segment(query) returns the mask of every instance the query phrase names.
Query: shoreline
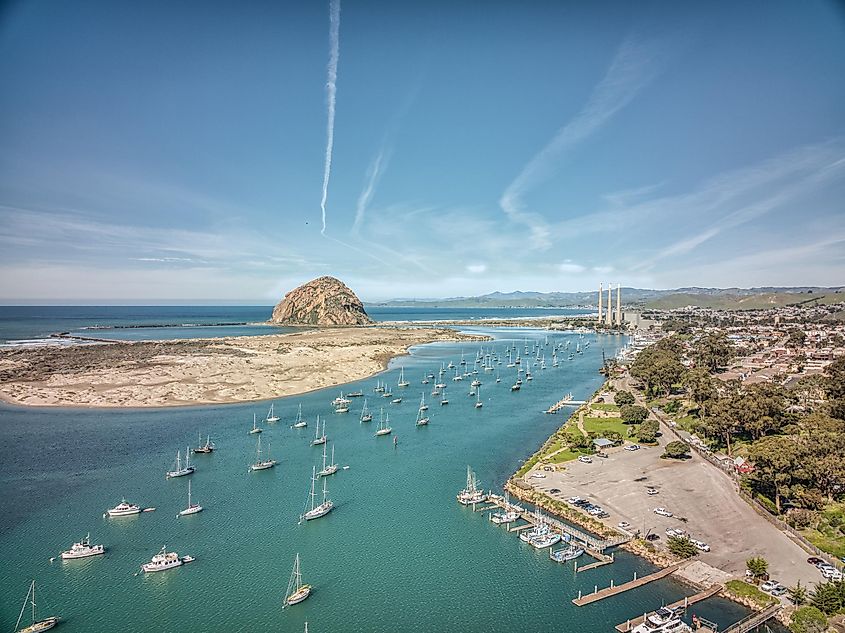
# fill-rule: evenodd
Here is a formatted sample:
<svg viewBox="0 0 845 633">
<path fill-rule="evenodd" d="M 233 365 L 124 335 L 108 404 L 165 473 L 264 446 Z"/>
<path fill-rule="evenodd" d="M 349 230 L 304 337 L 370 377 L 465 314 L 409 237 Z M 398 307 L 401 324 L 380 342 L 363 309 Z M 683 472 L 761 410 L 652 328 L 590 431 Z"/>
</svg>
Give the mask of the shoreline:
<svg viewBox="0 0 845 633">
<path fill-rule="evenodd" d="M 0 402 L 24 408 L 141 409 L 204 406 L 258 402 L 298 395 L 366 379 L 385 371 L 392 359 L 407 355 L 412 346 L 437 342 L 490 340 L 488 336 L 462 333 L 446 328 L 389 326 L 357 328 L 325 328 L 269 335 L 162 341 L 124 341 L 98 345 L 52 346 L 0 350 Z"/>
</svg>

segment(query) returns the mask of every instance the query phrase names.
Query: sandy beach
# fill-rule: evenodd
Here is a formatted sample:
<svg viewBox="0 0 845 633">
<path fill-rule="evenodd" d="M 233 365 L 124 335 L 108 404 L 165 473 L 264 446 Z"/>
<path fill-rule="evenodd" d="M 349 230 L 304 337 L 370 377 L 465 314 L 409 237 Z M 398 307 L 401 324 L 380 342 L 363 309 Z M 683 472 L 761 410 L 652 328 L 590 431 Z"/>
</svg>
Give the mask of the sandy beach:
<svg viewBox="0 0 845 633">
<path fill-rule="evenodd" d="M 461 334 L 445 328 L 380 327 L 376 328 L 330 328 L 277 335 L 168 341 L 124 342 L 97 345 L 53 346 L 0 350 L 0 400 L 13 404 L 31 406 L 154 407 L 243 402 L 293 395 L 361 379 L 383 370 L 390 359 L 406 353 L 411 346 L 437 341 L 476 340 L 485 338 Z"/>
</svg>

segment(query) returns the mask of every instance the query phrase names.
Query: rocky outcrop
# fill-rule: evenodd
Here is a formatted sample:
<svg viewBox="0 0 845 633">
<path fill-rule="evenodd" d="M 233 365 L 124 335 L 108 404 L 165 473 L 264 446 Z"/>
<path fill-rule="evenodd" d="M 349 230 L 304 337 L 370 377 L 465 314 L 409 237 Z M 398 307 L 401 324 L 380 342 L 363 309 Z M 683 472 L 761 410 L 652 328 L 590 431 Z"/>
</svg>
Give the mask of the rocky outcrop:
<svg viewBox="0 0 845 633">
<path fill-rule="evenodd" d="M 367 314 L 361 301 L 346 285 L 334 277 L 324 276 L 313 280 L 287 293 L 281 302 L 275 306 L 270 322 L 277 324 L 284 324 L 330 326 L 342 325 L 347 326 L 367 325 L 373 322 Z"/>
</svg>

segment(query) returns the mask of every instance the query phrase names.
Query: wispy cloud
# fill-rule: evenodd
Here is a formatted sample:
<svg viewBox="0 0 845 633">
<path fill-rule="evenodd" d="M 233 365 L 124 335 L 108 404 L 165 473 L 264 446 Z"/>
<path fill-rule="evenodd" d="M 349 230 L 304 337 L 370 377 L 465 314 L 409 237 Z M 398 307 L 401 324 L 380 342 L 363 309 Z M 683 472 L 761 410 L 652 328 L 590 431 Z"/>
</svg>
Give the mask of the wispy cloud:
<svg viewBox="0 0 845 633">
<path fill-rule="evenodd" d="M 327 83 L 327 134 L 321 202 L 321 216 L 322 224 L 321 233 L 325 235 L 326 229 L 326 207 L 332 162 L 335 120 L 337 71 L 339 59 L 339 34 L 340 12 L 340 0 L 330 0 L 330 30 L 329 34 L 330 48 L 330 56 L 327 71 L 328 76 Z"/>
<path fill-rule="evenodd" d="M 551 246 L 549 225 L 540 214 L 528 211 L 523 200 L 524 195 L 550 176 L 557 158 L 596 132 L 633 99 L 637 94 L 658 73 L 657 48 L 654 44 L 628 38 L 619 48 L 604 77 L 593 90 L 586 104 L 576 116 L 560 129 L 548 144 L 529 161 L 518 175 L 505 190 L 498 203 L 510 219 L 529 228 L 537 247 L 546 248 Z"/>
<path fill-rule="evenodd" d="M 368 168 L 366 176 L 366 183 L 358 199 L 356 207 L 356 212 L 352 231 L 357 234 L 364 220 L 366 211 L 369 205 L 376 188 L 385 169 L 387 168 L 392 150 L 387 144 L 386 139 Z"/>
</svg>

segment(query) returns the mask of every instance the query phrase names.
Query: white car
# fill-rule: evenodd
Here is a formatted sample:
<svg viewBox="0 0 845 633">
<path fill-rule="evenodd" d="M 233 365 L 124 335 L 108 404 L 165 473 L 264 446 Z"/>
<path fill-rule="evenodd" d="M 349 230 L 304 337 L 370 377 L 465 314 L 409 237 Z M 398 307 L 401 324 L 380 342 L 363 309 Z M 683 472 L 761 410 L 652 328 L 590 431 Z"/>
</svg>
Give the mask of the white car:
<svg viewBox="0 0 845 633">
<path fill-rule="evenodd" d="M 640 449 L 640 446 L 637 444 L 630 444 L 632 445 L 627 445 L 623 448 L 628 451 L 635 451 Z"/>
<path fill-rule="evenodd" d="M 843 580 L 843 574 L 838 570 L 831 567 L 827 567 L 820 570 L 825 579 L 833 581 L 839 581 Z"/>
<path fill-rule="evenodd" d="M 670 528 L 665 529 L 667 536 L 673 537 L 671 536 L 678 537 L 684 537 L 686 534 L 684 530 L 676 528 Z"/>
<path fill-rule="evenodd" d="M 576 504 L 582 500 L 579 496 L 574 496 L 567 499 L 566 502 L 572 505 Z"/>
<path fill-rule="evenodd" d="M 591 457 L 586 455 L 583 455 L 578 458 L 578 462 L 579 461 L 583 463 L 592 463 L 592 459 Z"/>
<path fill-rule="evenodd" d="M 710 552 L 710 546 L 702 541 L 694 539 L 690 539 L 691 543 L 699 550 L 705 552 Z"/>
<path fill-rule="evenodd" d="M 662 507 L 658 507 L 653 510 L 655 514 L 666 517 L 672 517 L 673 513 Z"/>
<path fill-rule="evenodd" d="M 531 475 L 529 475 L 533 478 L 541 479 L 546 478 L 546 475 L 542 473 L 538 472 L 536 472 Z"/>
<path fill-rule="evenodd" d="M 653 488 L 647 488 L 646 492 L 647 492 L 648 495 L 653 496 L 659 494 L 659 492 L 657 489 Z"/>
<path fill-rule="evenodd" d="M 618 523 L 618 527 L 622 529 L 627 529 L 630 527 L 630 523 L 629 523 L 626 521 L 622 521 Z"/>
<path fill-rule="evenodd" d="M 760 585 L 760 589 L 765 592 L 769 592 L 778 586 L 779 582 L 775 580 L 768 580 Z"/>
</svg>

